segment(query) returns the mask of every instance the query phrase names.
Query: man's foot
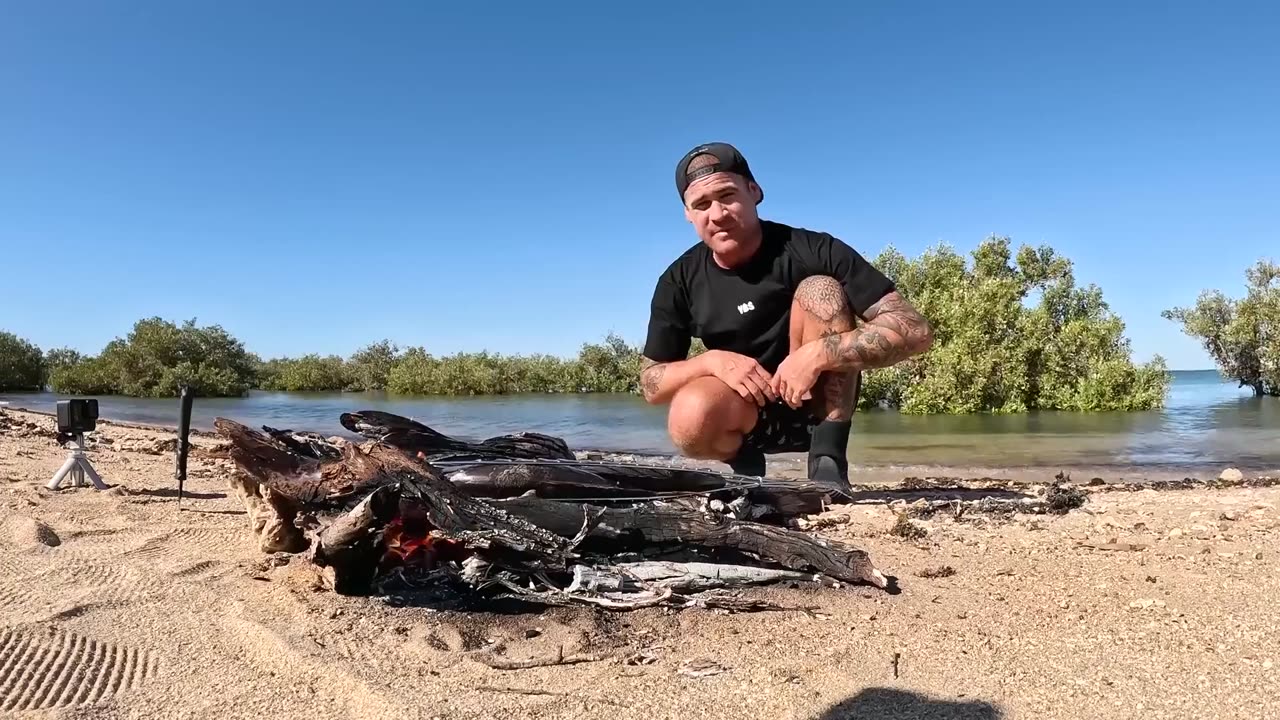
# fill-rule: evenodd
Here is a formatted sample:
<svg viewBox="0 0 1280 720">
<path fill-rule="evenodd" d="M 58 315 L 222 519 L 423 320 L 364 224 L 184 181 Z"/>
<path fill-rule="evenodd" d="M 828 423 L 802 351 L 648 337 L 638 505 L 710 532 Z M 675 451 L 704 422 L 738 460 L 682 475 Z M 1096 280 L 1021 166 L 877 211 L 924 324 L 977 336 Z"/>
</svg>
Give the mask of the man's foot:
<svg viewBox="0 0 1280 720">
<path fill-rule="evenodd" d="M 766 470 L 766 459 L 764 453 L 758 449 L 742 447 L 739 451 L 738 455 L 727 462 L 734 474 L 755 477 L 764 477 Z"/>
<path fill-rule="evenodd" d="M 810 481 L 822 487 L 830 492 L 834 499 L 852 499 L 853 491 L 848 479 L 847 465 L 838 462 L 836 458 L 823 455 L 811 455 L 809 459 L 808 472 Z"/>
<path fill-rule="evenodd" d="M 852 498 L 852 490 L 848 478 L 847 444 L 851 426 L 851 421 L 840 421 L 824 420 L 814 429 L 808 456 L 808 476 L 811 481 L 828 489 L 837 497 Z"/>
</svg>

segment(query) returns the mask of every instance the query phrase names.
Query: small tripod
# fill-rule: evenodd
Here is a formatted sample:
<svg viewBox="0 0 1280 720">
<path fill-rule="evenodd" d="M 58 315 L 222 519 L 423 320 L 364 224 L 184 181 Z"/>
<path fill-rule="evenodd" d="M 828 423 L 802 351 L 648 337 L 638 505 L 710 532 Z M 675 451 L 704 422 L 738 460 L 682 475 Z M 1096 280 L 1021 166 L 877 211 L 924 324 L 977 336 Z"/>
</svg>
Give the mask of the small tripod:
<svg viewBox="0 0 1280 720">
<path fill-rule="evenodd" d="M 74 434 L 75 447 L 71 449 L 68 458 L 46 487 L 51 490 L 59 490 L 63 480 L 70 476 L 72 487 L 87 487 L 86 476 L 91 480 L 94 487 L 99 490 L 104 490 L 108 488 L 91 464 L 85 453 L 83 433 L 79 432 Z"/>
</svg>

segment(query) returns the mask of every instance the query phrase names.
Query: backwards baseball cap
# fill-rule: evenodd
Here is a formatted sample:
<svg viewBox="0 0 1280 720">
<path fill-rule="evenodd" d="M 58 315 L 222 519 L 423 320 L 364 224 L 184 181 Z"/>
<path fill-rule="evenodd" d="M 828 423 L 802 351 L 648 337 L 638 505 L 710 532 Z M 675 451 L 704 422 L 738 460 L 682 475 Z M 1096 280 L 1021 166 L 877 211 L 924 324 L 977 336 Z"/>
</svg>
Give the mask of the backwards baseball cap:
<svg viewBox="0 0 1280 720">
<path fill-rule="evenodd" d="M 697 179 L 719 172 L 727 172 L 736 174 L 752 182 L 756 181 L 745 158 L 735 147 L 727 143 L 713 142 L 697 146 L 687 152 L 678 163 L 675 176 L 676 186 L 680 197 L 683 202 L 685 192 L 690 184 Z M 710 156 L 695 163 L 694 159 Z M 763 188 L 759 195 L 763 201 Z M 690 169 L 691 163 L 695 168 Z"/>
</svg>

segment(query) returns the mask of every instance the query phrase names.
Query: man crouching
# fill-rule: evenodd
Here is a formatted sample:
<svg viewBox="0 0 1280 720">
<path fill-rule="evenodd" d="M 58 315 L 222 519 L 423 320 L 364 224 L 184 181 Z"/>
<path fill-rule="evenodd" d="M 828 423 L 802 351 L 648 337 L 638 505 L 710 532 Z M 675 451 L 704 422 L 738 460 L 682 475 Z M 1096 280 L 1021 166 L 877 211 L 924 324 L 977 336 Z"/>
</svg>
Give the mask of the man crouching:
<svg viewBox="0 0 1280 720">
<path fill-rule="evenodd" d="M 687 218 L 701 238 L 660 274 L 652 299 L 641 381 L 644 396 L 649 403 L 669 403 L 668 430 L 673 443 L 688 457 L 727 462 L 736 474 L 764 476 L 766 454 L 808 451 L 808 478 L 838 493 L 849 493 L 847 444 L 864 370 L 886 367 L 928 350 L 933 340 L 930 325 L 896 290 L 893 282 L 851 247 L 831 235 L 759 219 L 756 208 L 764 197 L 743 156 L 730 144 L 714 143 L 692 148 L 677 164 L 676 183 Z M 686 360 L 693 336 L 701 338 L 709 351 Z"/>
</svg>

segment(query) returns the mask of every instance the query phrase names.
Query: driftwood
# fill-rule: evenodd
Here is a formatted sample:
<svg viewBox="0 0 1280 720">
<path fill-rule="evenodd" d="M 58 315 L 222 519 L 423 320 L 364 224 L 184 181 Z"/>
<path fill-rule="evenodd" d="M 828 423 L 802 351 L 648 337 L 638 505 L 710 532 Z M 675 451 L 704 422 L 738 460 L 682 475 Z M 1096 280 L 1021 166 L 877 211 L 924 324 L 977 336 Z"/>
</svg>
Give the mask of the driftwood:
<svg viewBox="0 0 1280 720">
<path fill-rule="evenodd" d="M 282 430 L 263 425 L 262 430 L 267 433 L 270 437 L 290 451 L 302 457 L 307 457 L 317 459 L 333 459 L 340 456 L 340 449 L 329 439 L 317 433 L 309 432 L 297 432 L 290 430 Z"/>
<path fill-rule="evenodd" d="M 698 592 L 715 589 L 740 587 L 790 581 L 811 583 L 822 581 L 822 576 L 811 573 L 747 566 L 700 562 L 682 563 L 663 561 L 626 562 L 603 567 L 574 566 L 573 581 L 566 591 L 612 592 L 641 590 L 649 587 L 668 587 L 679 592 Z"/>
<path fill-rule="evenodd" d="M 468 495 L 487 498 L 506 498 L 531 492 L 539 497 L 594 502 L 603 502 L 618 498 L 647 498 L 667 494 L 690 494 L 727 504 L 737 497 L 745 496 L 749 504 L 758 509 L 756 517 L 789 518 L 822 512 L 827 491 L 820 486 L 804 481 L 769 481 L 739 488 L 728 484 L 723 476 L 706 472 L 620 464 L 610 466 L 599 463 L 569 464 L 496 463 L 479 460 L 460 469 L 443 471 L 446 477 Z"/>
<path fill-rule="evenodd" d="M 344 412 L 339 419 L 343 427 L 364 437 L 441 464 L 467 463 L 464 470 L 444 471 L 447 477 L 475 497 L 509 497 L 534 489 L 541 497 L 571 497 L 588 498 L 647 495 L 677 492 L 701 493 L 729 488 L 724 477 L 717 473 L 674 467 L 645 466 L 623 463 L 584 462 L 577 465 L 526 465 L 490 462 L 496 460 L 577 460 L 563 439 L 537 433 L 521 433 L 490 438 L 476 443 L 453 438 L 422 423 L 381 411 Z M 826 489 L 809 482 L 763 483 L 749 491 L 752 503 L 785 517 L 822 512 Z"/>
<path fill-rule="evenodd" d="M 469 456 L 481 458 L 572 459 L 574 455 L 562 439 L 538 433 L 522 433 L 491 438 L 478 443 L 473 443 L 453 438 L 416 421 L 386 412 L 369 410 L 355 413 L 344 413 L 338 418 L 343 427 L 362 436 L 412 452 L 444 458 L 465 459 Z"/>
<path fill-rule="evenodd" d="M 807 507 L 815 495 L 804 483 L 793 494 L 781 483 L 731 487 L 723 477 L 691 471 L 666 472 L 642 466 L 624 467 L 493 463 L 494 459 L 537 460 L 572 454 L 560 440 L 530 432 L 468 444 L 393 414 L 366 412 L 343 414 L 343 425 L 374 440 L 363 444 L 333 442 L 315 434 L 263 427 L 263 433 L 219 417 L 214 425 L 230 444 L 228 455 L 239 467 L 238 486 L 265 551 L 300 552 L 303 546 L 333 591 L 362 595 L 380 587 L 379 578 L 419 571 L 432 579 L 451 578 L 474 590 L 550 604 L 591 604 L 621 610 L 662 604 L 747 610 L 776 608 L 768 603 L 702 591 L 785 581 L 866 583 L 885 588 L 887 581 L 862 550 L 762 521 L 761 517 L 779 518 L 778 507 Z M 692 564 L 656 563 L 645 559 L 684 549 L 706 559 Z M 431 464 L 438 457 L 452 458 L 448 474 Z M 484 456 L 472 466 L 456 458 L 467 453 Z M 571 499 L 586 490 L 592 503 Z M 662 488 L 678 487 L 674 497 Z"/>
<path fill-rule="evenodd" d="M 627 486 L 586 469 L 570 465 L 500 464 L 479 462 L 445 474 L 447 479 L 465 493 L 474 497 L 491 498 L 505 498 L 532 492 L 543 498 L 603 498 L 653 496 L 651 491 Z"/>
<path fill-rule="evenodd" d="M 622 509 L 603 509 L 598 525 L 588 534 L 588 542 L 595 538 L 606 540 L 615 546 L 627 550 L 692 544 L 710 548 L 740 551 L 791 570 L 808 570 L 845 582 L 865 582 L 884 588 L 888 581 L 873 565 L 865 552 L 834 541 L 775 526 L 727 519 L 713 519 L 687 509 L 651 504 L 644 504 Z M 581 513 L 574 505 L 523 497 L 494 502 L 497 506 L 534 524 L 562 535 L 572 535 L 581 521 Z"/>
</svg>

